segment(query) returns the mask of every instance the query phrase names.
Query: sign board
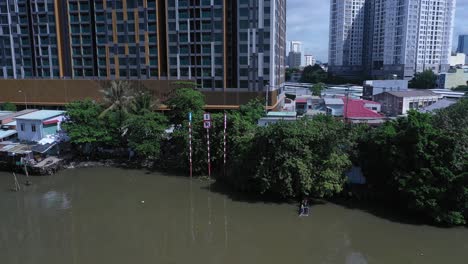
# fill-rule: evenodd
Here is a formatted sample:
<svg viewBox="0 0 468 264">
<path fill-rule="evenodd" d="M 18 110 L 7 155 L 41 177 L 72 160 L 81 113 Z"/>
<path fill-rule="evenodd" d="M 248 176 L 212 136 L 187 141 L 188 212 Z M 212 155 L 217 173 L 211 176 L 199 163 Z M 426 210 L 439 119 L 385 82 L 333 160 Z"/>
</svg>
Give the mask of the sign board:
<svg viewBox="0 0 468 264">
<path fill-rule="evenodd" d="M 206 129 L 210 129 L 211 127 L 211 121 L 204 121 L 204 128 Z"/>
<path fill-rule="evenodd" d="M 209 113 L 204 113 L 203 118 L 204 121 L 211 121 L 211 114 Z"/>
</svg>

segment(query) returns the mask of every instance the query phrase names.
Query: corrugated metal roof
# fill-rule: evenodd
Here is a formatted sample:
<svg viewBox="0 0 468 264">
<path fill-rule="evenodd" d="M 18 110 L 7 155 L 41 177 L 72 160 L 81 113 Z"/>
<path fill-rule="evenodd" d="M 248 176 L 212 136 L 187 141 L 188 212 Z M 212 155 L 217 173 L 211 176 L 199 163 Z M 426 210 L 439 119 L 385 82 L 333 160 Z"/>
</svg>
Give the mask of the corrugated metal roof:
<svg viewBox="0 0 468 264">
<path fill-rule="evenodd" d="M 3 116 L 12 114 L 14 112 L 8 111 L 0 111 L 0 116 Z"/>
<path fill-rule="evenodd" d="M 36 109 L 27 109 L 17 112 L 10 112 L 9 114 L 5 115 L 0 115 L 0 120 L 4 120 L 9 118 L 13 118 L 19 116 L 28 114 L 32 112 L 39 111 Z"/>
<path fill-rule="evenodd" d="M 433 112 L 433 111 L 446 108 L 457 102 L 456 100 L 444 99 L 442 99 L 433 104 L 423 108 L 418 111 L 425 113 L 429 112 Z"/>
<path fill-rule="evenodd" d="M 390 91 L 386 93 L 393 95 L 397 97 L 409 97 L 428 96 L 435 96 L 437 95 L 433 92 L 429 90 L 412 90 L 408 91 Z"/>
<path fill-rule="evenodd" d="M 346 118 L 382 118 L 383 116 L 365 107 L 365 104 L 373 103 L 375 102 L 369 101 L 360 100 L 352 99 L 346 99 L 344 98 L 342 99 L 345 105 L 344 114 Z"/>
<path fill-rule="evenodd" d="M 343 105 L 344 103 L 342 99 L 343 98 L 324 98 L 325 104 L 328 105 Z"/>
<path fill-rule="evenodd" d="M 272 111 L 267 113 L 267 117 L 296 117 L 297 115 L 297 113 L 295 112 L 280 112 Z"/>
<path fill-rule="evenodd" d="M 44 120 L 48 119 L 61 115 L 65 113 L 65 111 L 49 110 L 40 110 L 35 112 L 34 112 L 24 115 L 15 117 L 17 118 L 15 119 L 30 120 Z"/>
<path fill-rule="evenodd" d="M 17 131 L 15 130 L 0 130 L 0 139 L 2 139 L 13 135 L 17 133 Z"/>
</svg>

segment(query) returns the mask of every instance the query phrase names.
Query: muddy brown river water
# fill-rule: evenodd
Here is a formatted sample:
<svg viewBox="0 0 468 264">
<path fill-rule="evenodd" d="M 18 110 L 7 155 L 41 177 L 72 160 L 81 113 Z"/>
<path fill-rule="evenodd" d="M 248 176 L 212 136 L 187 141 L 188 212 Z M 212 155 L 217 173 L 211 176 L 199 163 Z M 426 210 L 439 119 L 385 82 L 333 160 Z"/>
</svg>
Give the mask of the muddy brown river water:
<svg viewBox="0 0 468 264">
<path fill-rule="evenodd" d="M 258 264 L 309 263 L 392 263 L 430 264 L 435 263 L 468 263 L 468 228 L 441 228 L 424 225 L 413 225 L 390 220 L 361 210 L 348 208 L 330 203 L 312 206 L 310 217 L 298 217 L 295 205 L 253 201 L 211 190 L 208 183 L 186 178 L 142 171 L 107 168 L 89 168 L 63 171 L 53 176 L 31 178 L 34 184 L 15 193 L 8 190 L 13 184 L 13 177 L 7 173 L 0 173 L 0 264 L 143 264 L 147 263 L 168 264 L 222 264 L 254 263 Z"/>
</svg>

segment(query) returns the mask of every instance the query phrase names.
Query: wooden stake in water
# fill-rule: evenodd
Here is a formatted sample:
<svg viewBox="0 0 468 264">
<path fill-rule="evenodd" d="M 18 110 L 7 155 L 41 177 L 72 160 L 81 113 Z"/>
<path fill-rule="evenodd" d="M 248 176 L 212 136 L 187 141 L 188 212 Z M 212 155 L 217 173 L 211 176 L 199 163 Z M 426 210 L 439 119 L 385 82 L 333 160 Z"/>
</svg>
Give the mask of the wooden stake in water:
<svg viewBox="0 0 468 264">
<path fill-rule="evenodd" d="M 13 173 L 15 185 L 15 191 L 19 191 L 21 190 L 20 185 L 18 181 L 15 173 Z"/>
</svg>

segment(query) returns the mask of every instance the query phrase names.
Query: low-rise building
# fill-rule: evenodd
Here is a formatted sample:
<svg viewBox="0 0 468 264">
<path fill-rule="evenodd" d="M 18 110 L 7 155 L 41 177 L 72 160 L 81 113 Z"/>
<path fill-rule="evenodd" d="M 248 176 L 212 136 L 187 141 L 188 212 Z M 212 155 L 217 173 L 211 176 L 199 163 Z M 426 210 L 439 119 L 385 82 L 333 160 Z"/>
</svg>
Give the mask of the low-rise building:
<svg viewBox="0 0 468 264">
<path fill-rule="evenodd" d="M 343 116 L 344 110 L 344 102 L 342 98 L 330 98 L 326 97 L 328 98 L 324 98 L 324 102 L 326 107 L 327 114 L 334 116 Z"/>
<path fill-rule="evenodd" d="M 375 102 L 381 103 L 381 111 L 388 116 L 392 116 L 405 115 L 409 110 L 414 109 L 416 110 L 434 104 L 442 98 L 442 95 L 433 92 L 428 90 L 411 90 L 407 91 L 401 91 L 385 92 L 373 96 Z"/>
<path fill-rule="evenodd" d="M 449 59 L 449 65 L 452 66 L 452 67 L 465 65 L 466 57 L 467 56 L 463 53 L 457 53 L 455 54 L 450 56 Z"/>
<path fill-rule="evenodd" d="M 468 67 L 466 66 L 462 68 L 451 68 L 448 72 L 439 74 L 438 81 L 438 88 L 445 89 L 451 89 L 464 85 L 468 85 Z"/>
<path fill-rule="evenodd" d="M 271 124 L 275 124 L 281 121 L 284 122 L 292 122 L 297 120 L 297 116 L 296 112 L 280 112 L 272 111 L 268 113 L 267 112 L 267 116 L 259 119 L 258 121 L 258 125 L 263 127 Z"/>
<path fill-rule="evenodd" d="M 384 92 L 395 91 L 407 91 L 408 89 L 408 80 L 366 80 L 364 83 L 363 90 L 363 94 L 362 98 L 368 100 L 372 100 L 374 95 L 379 94 Z"/>
<path fill-rule="evenodd" d="M 34 109 L 27 109 L 25 110 L 24 110 L 16 112 L 9 112 L 1 111 L 0 114 L 0 125 L 4 125 L 13 121 L 14 121 L 15 117 L 28 114 L 34 112 L 38 110 Z"/>
<path fill-rule="evenodd" d="M 344 106 L 344 112 L 343 114 L 344 118 L 350 122 L 355 123 L 380 124 L 386 121 L 384 116 L 379 113 L 381 110 L 381 104 L 377 102 L 366 100 L 355 99 L 347 98 L 343 98 Z"/>
<path fill-rule="evenodd" d="M 15 117 L 17 123 L 18 139 L 21 141 L 31 141 L 38 142 L 42 139 L 49 135 L 53 135 L 57 134 L 60 129 L 60 125 L 64 118 L 64 111 L 46 110 L 42 110 L 34 112 L 28 114 Z"/>
</svg>

